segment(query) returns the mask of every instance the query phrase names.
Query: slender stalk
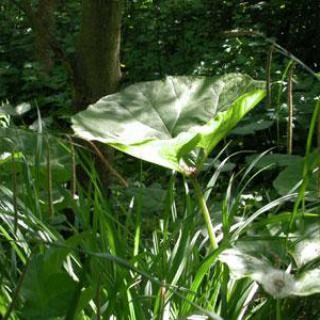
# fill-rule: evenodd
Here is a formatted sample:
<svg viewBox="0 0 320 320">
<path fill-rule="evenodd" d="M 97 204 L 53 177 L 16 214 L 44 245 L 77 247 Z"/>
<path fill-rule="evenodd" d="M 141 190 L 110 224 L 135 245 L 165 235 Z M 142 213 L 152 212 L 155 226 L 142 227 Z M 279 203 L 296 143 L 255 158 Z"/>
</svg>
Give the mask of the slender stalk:
<svg viewBox="0 0 320 320">
<path fill-rule="evenodd" d="M 280 320 L 282 319 L 281 312 L 281 300 L 277 299 L 276 302 L 276 320 Z"/>
<path fill-rule="evenodd" d="M 97 287 L 96 292 L 95 302 L 96 306 L 96 320 L 100 320 L 101 318 L 101 300 L 100 302 L 101 294 L 101 275 L 99 275 Z"/>
<path fill-rule="evenodd" d="M 141 192 L 142 192 L 141 190 L 135 200 L 137 202 L 136 217 L 135 230 L 134 241 L 134 245 L 133 256 L 137 256 L 139 253 L 140 242 L 141 234 L 141 220 L 142 202 L 142 196 Z"/>
<path fill-rule="evenodd" d="M 15 153 L 13 150 L 12 155 L 12 191 L 13 199 L 14 219 L 14 234 L 17 235 L 18 223 L 18 215 L 17 196 L 17 171 L 16 164 Z"/>
<path fill-rule="evenodd" d="M 288 117 L 287 136 L 287 152 L 290 156 L 292 153 L 292 149 L 293 141 L 292 143 L 293 137 L 293 92 L 292 94 L 293 88 L 292 81 L 294 68 L 294 64 L 293 63 L 290 67 L 288 75 Z"/>
<path fill-rule="evenodd" d="M 11 303 L 8 308 L 4 316 L 3 315 L 3 320 L 7 320 L 10 319 L 11 314 L 13 311 L 18 301 L 19 296 L 25 277 L 33 254 L 31 253 L 23 269 L 19 279 L 15 290 L 13 293 L 13 295 Z"/>
<path fill-rule="evenodd" d="M 192 181 L 197 199 L 199 204 L 199 207 L 205 221 L 208 232 L 210 243 L 213 251 L 214 250 L 218 248 L 218 246 L 217 241 L 215 235 L 209 211 L 207 207 L 205 199 L 204 194 L 201 189 L 201 187 L 196 177 L 192 177 L 191 181 Z"/>
<path fill-rule="evenodd" d="M 88 141 L 87 141 L 89 144 L 94 150 L 105 166 L 108 171 L 109 171 L 111 175 L 115 176 L 123 186 L 127 188 L 129 186 L 127 181 L 114 169 L 108 161 L 103 155 L 99 149 L 95 144 L 94 142 Z"/>
<path fill-rule="evenodd" d="M 287 77 L 289 71 L 292 64 L 294 64 L 295 63 L 291 60 L 290 60 L 287 65 L 282 75 L 279 87 L 278 89 L 276 103 L 275 102 L 276 110 L 276 118 L 277 136 L 277 143 L 278 149 L 280 146 L 280 119 L 279 121 L 280 114 L 281 100 L 283 85 L 284 82 Z"/>
<path fill-rule="evenodd" d="M 141 159 L 140 164 L 140 186 L 139 193 L 135 198 L 134 200 L 136 208 L 136 221 L 135 226 L 134 245 L 133 256 L 137 256 L 139 254 L 139 250 L 141 237 L 141 222 L 142 202 L 142 195 L 143 173 L 142 175 L 143 169 L 143 164 Z M 135 266 L 138 266 L 138 262 L 136 262 Z"/>
<path fill-rule="evenodd" d="M 73 199 L 75 199 L 77 188 L 77 183 L 76 160 L 76 154 L 73 141 L 71 136 L 69 136 L 71 154 L 72 168 L 71 187 L 72 200 Z"/>
<path fill-rule="evenodd" d="M 317 144 L 318 152 L 320 152 L 320 114 L 318 115 L 317 132 Z M 317 194 L 320 199 L 320 160 L 318 160 L 318 165 L 317 182 Z"/>
<path fill-rule="evenodd" d="M 274 48 L 273 44 L 269 49 L 268 53 L 266 71 L 266 82 L 267 100 L 267 104 L 266 102 L 267 108 L 270 108 L 272 104 L 272 100 L 271 85 L 271 73 L 272 59 Z"/>
<path fill-rule="evenodd" d="M 46 153 L 47 159 L 47 178 L 48 196 L 48 215 L 50 219 L 52 218 L 54 214 L 53 200 L 52 189 L 53 191 L 52 178 L 52 169 L 51 164 L 50 145 L 49 136 L 47 136 L 47 155 Z"/>
<path fill-rule="evenodd" d="M 293 224 L 298 213 L 298 212 L 300 205 L 303 201 L 305 195 L 305 191 L 307 187 L 309 181 L 309 177 L 308 175 L 310 171 L 309 164 L 310 166 L 309 162 L 314 132 L 315 132 L 316 128 L 317 121 L 320 114 L 320 100 L 318 100 L 315 107 L 310 124 L 306 146 L 305 159 L 304 158 L 303 173 L 303 178 L 298 195 L 298 196 L 295 202 L 292 214 L 290 220 L 287 236 L 287 242 L 288 240 L 290 230 L 292 230 Z"/>
</svg>

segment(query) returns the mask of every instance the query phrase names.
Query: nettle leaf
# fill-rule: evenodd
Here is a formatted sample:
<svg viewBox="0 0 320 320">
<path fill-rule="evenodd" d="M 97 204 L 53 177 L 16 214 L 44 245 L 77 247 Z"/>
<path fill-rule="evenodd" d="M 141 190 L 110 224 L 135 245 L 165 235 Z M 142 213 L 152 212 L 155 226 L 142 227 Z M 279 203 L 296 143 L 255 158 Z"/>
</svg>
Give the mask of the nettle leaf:
<svg viewBox="0 0 320 320">
<path fill-rule="evenodd" d="M 180 172 L 187 175 L 195 169 L 199 169 L 203 161 L 210 152 L 228 133 L 241 119 L 244 115 L 265 97 L 264 82 L 254 80 L 247 75 L 235 74 L 229 74 L 218 78 L 204 77 L 168 77 L 164 80 L 138 83 L 130 86 L 118 93 L 104 97 L 84 111 L 79 113 L 72 118 L 73 128 L 77 136 L 87 140 L 94 140 L 106 143 L 117 149 L 133 156 Z"/>
</svg>

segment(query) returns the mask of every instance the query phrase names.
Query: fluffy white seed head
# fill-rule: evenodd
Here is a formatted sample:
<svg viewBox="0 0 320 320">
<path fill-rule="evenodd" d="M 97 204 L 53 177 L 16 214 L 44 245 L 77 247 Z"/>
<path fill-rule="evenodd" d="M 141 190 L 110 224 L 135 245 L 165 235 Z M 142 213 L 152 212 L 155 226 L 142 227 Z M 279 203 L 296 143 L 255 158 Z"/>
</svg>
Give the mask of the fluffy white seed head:
<svg viewBox="0 0 320 320">
<path fill-rule="evenodd" d="M 272 269 L 270 268 L 264 275 L 261 279 L 261 284 L 265 291 L 271 295 L 275 298 L 283 298 L 294 294 L 295 290 L 295 281 L 293 275 L 289 274 L 282 270 Z"/>
</svg>

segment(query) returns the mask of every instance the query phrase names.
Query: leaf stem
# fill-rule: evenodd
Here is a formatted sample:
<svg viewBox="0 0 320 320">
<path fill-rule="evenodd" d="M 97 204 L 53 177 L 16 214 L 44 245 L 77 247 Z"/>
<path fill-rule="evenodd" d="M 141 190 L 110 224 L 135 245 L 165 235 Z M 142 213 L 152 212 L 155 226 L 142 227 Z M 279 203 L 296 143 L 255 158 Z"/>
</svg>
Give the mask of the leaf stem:
<svg viewBox="0 0 320 320">
<path fill-rule="evenodd" d="M 50 145 L 49 136 L 47 136 L 47 155 L 46 153 L 47 161 L 47 177 L 48 197 L 48 215 L 49 219 L 52 219 L 54 215 L 53 196 L 52 174 L 51 159 L 50 149 Z"/>
<path fill-rule="evenodd" d="M 280 320 L 282 319 L 281 312 L 281 300 L 277 299 L 276 302 L 276 320 Z"/>
<path fill-rule="evenodd" d="M 288 109 L 288 116 L 287 135 L 287 152 L 290 156 L 292 154 L 293 144 L 293 76 L 294 68 L 295 64 L 293 63 L 290 67 L 288 73 L 288 89 L 287 87 L 288 93 L 288 103 L 287 101 Z"/>
<path fill-rule="evenodd" d="M 266 85 L 267 99 L 267 103 L 266 101 L 267 108 L 271 108 L 272 102 L 271 83 L 271 75 L 272 59 L 273 55 L 274 47 L 272 44 L 269 50 L 267 58 L 266 75 Z"/>
<path fill-rule="evenodd" d="M 31 259 L 33 255 L 32 251 L 23 269 L 17 284 L 15 291 L 14 291 L 11 303 L 8 308 L 5 314 L 2 319 L 4 320 L 8 320 L 15 307 L 18 300 L 21 289 L 25 279 L 26 274 L 30 264 Z"/>
<path fill-rule="evenodd" d="M 218 248 L 218 246 L 216 238 L 211 220 L 210 214 L 208 209 L 204 195 L 204 194 L 201 189 L 201 187 L 198 181 L 197 177 L 192 177 L 191 180 L 193 184 L 195 192 L 198 202 L 200 210 L 205 221 L 208 232 L 210 243 L 213 251 L 214 250 Z"/>
</svg>

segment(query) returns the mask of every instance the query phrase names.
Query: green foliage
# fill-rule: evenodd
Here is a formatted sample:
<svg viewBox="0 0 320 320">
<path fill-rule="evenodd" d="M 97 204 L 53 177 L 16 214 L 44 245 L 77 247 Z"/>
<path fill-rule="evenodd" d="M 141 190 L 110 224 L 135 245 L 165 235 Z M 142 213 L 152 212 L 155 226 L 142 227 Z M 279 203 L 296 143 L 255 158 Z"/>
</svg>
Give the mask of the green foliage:
<svg viewBox="0 0 320 320">
<path fill-rule="evenodd" d="M 285 272 L 285 270 L 273 268 L 268 262 L 259 259 L 235 249 L 228 249 L 222 254 L 220 259 L 229 266 L 233 275 L 236 279 L 240 279 L 244 277 L 248 277 L 262 285 L 262 286 L 266 292 L 275 298 L 284 298 L 295 295 L 300 296 L 306 296 L 320 292 L 320 284 L 316 280 L 319 273 L 319 269 L 307 270 L 309 271 L 303 273 L 296 277 L 289 273 Z"/>
<path fill-rule="evenodd" d="M 245 73 L 259 79 L 266 79 L 265 65 L 270 44 L 263 37 L 226 34 L 230 29 L 263 31 L 315 68 L 319 54 L 317 1 L 268 1 L 154 0 L 124 1 L 121 59 L 124 91 L 114 96 L 99 101 L 97 105 L 104 104 L 101 113 L 110 115 L 110 119 L 105 119 L 92 107 L 94 118 L 84 124 L 90 125 L 91 135 L 102 122 L 98 136 L 108 139 L 116 132 L 121 138 L 114 146 L 121 150 L 134 147 L 127 141 L 133 141 L 137 156 L 185 172 L 181 159 L 191 167 L 198 156 L 203 170 L 198 177 L 219 248 L 212 253 L 208 239 L 208 230 L 201 218 L 199 204 L 194 201 L 195 191 L 184 177 L 115 152 L 112 166 L 129 181 L 129 188 L 124 188 L 113 181 L 108 191 L 100 181 L 101 173 L 95 165 L 96 157 L 87 145 L 78 145 L 78 139 L 64 140 L 65 132 L 70 133 L 69 124 L 72 111 L 72 76 L 67 73 L 68 67 L 58 59 L 49 69 L 38 61 L 34 43 L 35 35 L 25 14 L 13 1 L 3 0 L 0 5 L 0 267 L 0 319 L 138 319 L 217 319 L 221 320 L 316 319 L 319 315 L 319 241 L 318 154 L 310 152 L 317 147 L 315 138 L 309 145 L 309 153 L 305 156 L 305 146 L 315 99 L 319 92 L 318 79 L 311 78 L 297 65 L 293 79 L 294 127 L 293 155 L 285 155 L 287 116 L 287 67 L 292 63 L 275 49 L 270 70 L 272 86 L 271 104 L 267 110 L 263 102 L 232 129 L 240 117 L 223 124 L 225 130 L 208 130 L 208 135 L 200 135 L 194 128 L 194 123 L 206 129 L 211 118 L 203 116 L 207 104 L 199 104 L 195 96 L 185 104 L 173 93 L 169 78 L 177 81 L 183 97 L 190 95 L 184 86 L 205 76 L 209 84 L 231 72 Z M 73 63 L 80 18 L 80 1 L 56 1 L 54 36 L 69 62 Z M 166 135 L 162 129 L 153 131 L 161 149 L 167 147 L 173 155 L 153 153 L 149 137 L 152 111 L 140 112 L 149 103 L 138 93 L 143 89 L 147 93 L 160 87 L 162 94 L 150 98 L 162 111 L 170 129 L 177 113 L 165 112 L 173 106 L 191 108 L 192 117 L 180 118 L 185 126 Z M 237 98 L 246 92 L 245 83 L 251 81 L 249 77 L 243 76 L 244 81 L 236 86 L 243 88 L 241 94 L 231 85 L 225 94 L 203 92 L 202 97 L 208 100 L 209 109 L 216 106 L 239 107 Z M 119 123 L 125 118 L 134 118 L 125 114 L 124 108 L 133 104 L 143 121 L 136 124 L 141 130 L 130 130 L 125 136 Z M 112 108 L 106 109 L 112 98 L 126 102 L 115 113 Z M 178 145 L 169 144 L 179 136 L 188 137 Z M 211 112 L 214 120 L 221 119 L 221 113 Z M 292 190 L 298 184 L 299 200 Z M 147 79 L 155 81 L 127 86 Z M 202 156 L 198 146 L 210 153 Z M 264 152 L 274 146 L 277 153 Z M 31 0 L 30 4 L 36 6 L 40 1 Z M 254 154 L 247 157 L 247 149 Z"/>
<path fill-rule="evenodd" d="M 43 254 L 39 254 L 31 258 L 32 259 L 27 270 L 21 292 L 22 296 L 25 301 L 24 308 L 22 309 L 22 313 L 25 319 L 55 319 L 66 314 L 70 306 L 72 299 L 72 295 L 76 288 L 76 283 L 66 271 L 62 269 L 62 263 L 65 258 L 66 253 L 58 249 L 50 249 Z"/>
<path fill-rule="evenodd" d="M 253 134 L 257 131 L 264 130 L 271 127 L 273 124 L 273 122 L 272 121 L 262 120 L 260 121 L 258 121 L 258 122 L 240 126 L 240 127 L 233 129 L 232 132 L 233 134 L 242 135 L 246 135 Z"/>
<path fill-rule="evenodd" d="M 252 108 L 264 97 L 263 83 L 255 81 L 249 77 L 238 74 L 232 74 L 219 78 L 205 78 L 169 77 L 163 81 L 147 82 L 133 85 L 116 94 L 105 97 L 87 109 L 72 118 L 74 131 L 76 135 L 85 139 L 101 141 L 138 158 L 152 162 L 188 175 L 195 169 L 199 169 L 204 159 L 201 153 L 206 157 L 212 150 L 241 119 Z M 192 154 L 197 148 L 201 148 L 199 156 Z"/>
<path fill-rule="evenodd" d="M 302 180 L 304 164 L 304 158 L 299 161 L 292 161 L 278 176 L 273 182 L 274 186 L 278 193 L 282 195 L 287 194 L 291 191 L 297 188 L 298 185 L 301 184 Z M 319 185 L 317 173 L 315 171 L 318 167 L 319 160 L 317 154 L 313 154 L 313 159 L 309 159 L 310 163 L 309 168 L 309 174 L 310 178 L 308 184 L 306 192 L 308 192 L 305 199 L 317 199 L 318 195 Z"/>
<path fill-rule="evenodd" d="M 255 167 L 259 169 L 265 169 L 263 168 L 270 169 L 276 167 L 284 167 L 292 165 L 293 163 L 297 163 L 303 161 L 303 157 L 296 155 L 291 155 L 285 154 L 271 153 L 273 154 L 269 154 L 262 156 L 264 157 L 259 157 L 255 155 L 249 156 L 246 159 L 246 163 L 250 164 L 255 161 Z"/>
<path fill-rule="evenodd" d="M 279 154 L 275 153 L 273 154 L 269 154 L 259 158 L 255 155 L 246 157 L 247 164 L 254 163 L 257 169 L 270 170 L 275 170 L 279 172 L 279 168 L 281 168 L 280 172 L 273 181 L 273 185 L 278 194 L 285 195 L 296 191 L 302 182 L 303 172 L 305 162 L 305 158 L 296 155 Z M 317 171 L 319 160 L 319 155 L 315 151 L 308 159 L 309 179 L 305 197 L 307 199 L 317 199 L 318 195 L 319 185 Z"/>
</svg>

